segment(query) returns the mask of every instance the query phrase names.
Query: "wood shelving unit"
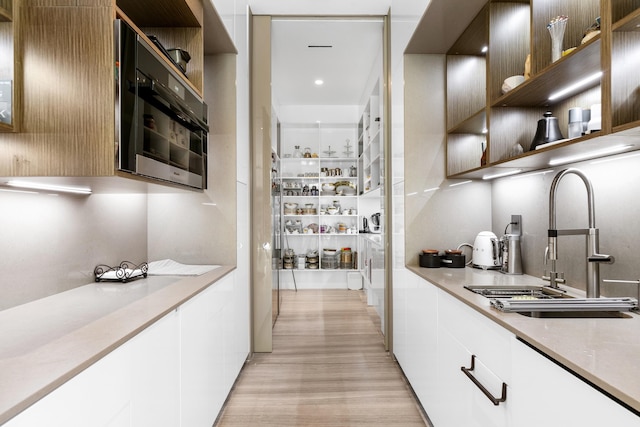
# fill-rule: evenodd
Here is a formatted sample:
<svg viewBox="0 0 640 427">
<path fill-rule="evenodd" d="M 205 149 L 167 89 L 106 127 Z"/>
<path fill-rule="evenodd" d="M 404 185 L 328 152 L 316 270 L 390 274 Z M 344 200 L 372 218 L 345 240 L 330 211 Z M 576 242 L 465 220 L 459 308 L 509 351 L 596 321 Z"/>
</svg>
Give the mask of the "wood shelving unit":
<svg viewBox="0 0 640 427">
<path fill-rule="evenodd" d="M 593 158 L 599 156 L 600 149 L 625 144 L 619 152 L 640 149 L 640 145 L 630 137 L 640 125 L 640 75 L 636 71 L 640 66 L 640 57 L 635 53 L 640 46 L 640 0 L 565 0 L 555 1 L 537 0 L 505 2 L 490 0 L 481 10 L 447 51 L 447 176 L 451 178 L 482 178 L 502 172 L 524 172 L 548 167 L 550 159 L 581 154 L 588 156 L 594 150 Z M 589 108 L 600 103 L 602 110 L 601 130 L 534 151 L 529 151 L 538 121 L 544 112 L 549 111 L 558 119 L 564 137 L 568 134 L 568 109 L 574 107 Z M 551 41 L 545 25 L 557 15 L 569 16 L 562 49 L 576 48 L 555 62 L 551 62 Z M 517 87 L 503 94 L 501 88 L 503 81 L 513 75 L 523 74 L 528 56 L 532 76 Z M 579 81 L 595 75 L 601 71 L 600 76 L 556 99 L 550 99 L 550 95 Z M 597 18 L 601 21 L 601 32 L 582 45 L 582 40 L 586 30 Z M 480 164 L 483 145 L 487 151 L 487 165 Z M 483 46 L 489 47 L 485 54 L 480 51 Z"/>
</svg>

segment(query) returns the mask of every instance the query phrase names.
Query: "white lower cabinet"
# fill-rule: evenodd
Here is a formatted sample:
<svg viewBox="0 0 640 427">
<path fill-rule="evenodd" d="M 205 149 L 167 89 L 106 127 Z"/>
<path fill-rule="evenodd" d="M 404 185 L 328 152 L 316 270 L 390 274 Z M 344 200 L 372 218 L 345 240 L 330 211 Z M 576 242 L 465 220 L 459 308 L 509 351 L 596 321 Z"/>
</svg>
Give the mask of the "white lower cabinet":
<svg viewBox="0 0 640 427">
<path fill-rule="evenodd" d="M 437 397 L 432 404 L 428 404 L 425 408 L 436 426 L 481 426 L 504 427 L 509 426 L 509 401 L 494 403 L 486 393 L 496 400 L 503 398 L 503 384 L 509 384 L 511 373 L 510 348 L 510 333 L 493 323 L 443 291 L 438 290 L 438 342 L 437 347 L 438 373 L 433 394 Z M 462 369 L 466 369 L 468 376 Z"/>
<path fill-rule="evenodd" d="M 518 391 L 509 399 L 513 415 L 513 425 L 520 427 L 539 427 L 592 426 L 596 427 L 613 426 L 636 427 L 640 426 L 640 417 L 582 380 L 513 337 L 512 345 L 513 367 L 513 387 Z"/>
<path fill-rule="evenodd" d="M 435 350 L 437 346 L 437 295 L 436 288 L 409 271 L 404 271 L 405 277 L 394 279 L 394 353 L 406 375 L 410 378 L 412 387 L 419 398 L 422 402 L 433 402 L 437 394 L 433 386 L 437 373 L 437 355 Z"/>
<path fill-rule="evenodd" d="M 59 427 L 211 427 L 249 352 L 248 306 L 235 282 L 234 271 L 159 320 L 51 393 L 6 423 L 2 427 L 32 427 L 36 426 Z"/>
<path fill-rule="evenodd" d="M 54 392 L 46 396 L 26 410 L 7 422 L 3 427 L 33 427 L 37 426 L 58 427 L 131 427 L 131 396 L 129 384 L 130 374 L 130 347 L 126 345 L 120 349 L 109 354 L 84 371 L 61 386 Z"/>
<path fill-rule="evenodd" d="M 406 280 L 394 280 L 394 353 L 417 396 L 435 427 L 511 427 L 560 427 L 578 425 L 585 427 L 617 426 L 640 427 L 640 417 L 598 390 L 518 340 L 514 334 L 477 312 L 452 296 L 411 272 L 406 271 Z M 495 404 L 486 394 L 497 400 L 502 397 L 503 383 L 506 388 L 506 401 Z M 463 371 L 463 367 L 469 371 L 467 376 Z"/>
<path fill-rule="evenodd" d="M 180 332 L 178 314 L 175 309 L 148 328 L 129 342 L 131 357 L 131 384 L 132 406 L 131 426 L 138 426 L 149 425 L 170 427 L 179 425 L 180 413 L 180 349 L 178 343 Z"/>
<path fill-rule="evenodd" d="M 181 426 L 202 426 L 210 427 L 222 405 L 231 386 L 225 378 L 225 364 L 230 355 L 226 350 L 231 347 L 225 340 L 224 328 L 232 326 L 224 321 L 224 309 L 230 304 L 233 288 L 233 280 L 221 279 L 214 288 L 208 288 L 197 297 L 182 305 L 180 309 L 181 327 L 181 347 L 182 351 L 181 368 L 181 383 L 180 394 L 182 405 Z"/>
</svg>

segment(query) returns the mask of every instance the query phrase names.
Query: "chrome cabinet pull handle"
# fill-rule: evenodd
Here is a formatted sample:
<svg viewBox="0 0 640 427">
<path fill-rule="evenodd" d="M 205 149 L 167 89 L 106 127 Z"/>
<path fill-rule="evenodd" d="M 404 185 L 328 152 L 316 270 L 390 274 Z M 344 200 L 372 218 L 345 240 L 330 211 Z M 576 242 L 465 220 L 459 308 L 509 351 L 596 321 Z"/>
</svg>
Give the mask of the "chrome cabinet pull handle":
<svg viewBox="0 0 640 427">
<path fill-rule="evenodd" d="M 471 372 L 475 369 L 475 355 L 471 355 L 471 365 L 469 369 L 463 366 L 461 368 L 462 372 L 478 387 L 493 404 L 497 406 L 502 402 L 506 402 L 507 392 L 507 384 L 503 382 L 502 385 L 502 394 L 500 398 L 494 397 L 480 382 Z"/>
</svg>

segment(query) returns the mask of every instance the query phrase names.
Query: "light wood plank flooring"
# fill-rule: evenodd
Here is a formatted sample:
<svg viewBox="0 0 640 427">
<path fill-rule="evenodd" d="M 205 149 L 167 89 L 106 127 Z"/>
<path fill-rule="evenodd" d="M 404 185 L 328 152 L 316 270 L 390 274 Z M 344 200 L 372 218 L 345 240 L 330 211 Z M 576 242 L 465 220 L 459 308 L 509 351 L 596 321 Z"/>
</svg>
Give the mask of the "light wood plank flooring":
<svg viewBox="0 0 640 427">
<path fill-rule="evenodd" d="M 285 291 L 280 316 L 273 330 L 273 353 L 255 354 L 244 368 L 216 425 L 220 427 L 251 426 L 399 426 L 406 427 L 427 425 L 398 366 L 385 351 L 382 336 L 376 324 L 375 311 L 367 307 L 362 291 L 336 290 Z"/>
</svg>

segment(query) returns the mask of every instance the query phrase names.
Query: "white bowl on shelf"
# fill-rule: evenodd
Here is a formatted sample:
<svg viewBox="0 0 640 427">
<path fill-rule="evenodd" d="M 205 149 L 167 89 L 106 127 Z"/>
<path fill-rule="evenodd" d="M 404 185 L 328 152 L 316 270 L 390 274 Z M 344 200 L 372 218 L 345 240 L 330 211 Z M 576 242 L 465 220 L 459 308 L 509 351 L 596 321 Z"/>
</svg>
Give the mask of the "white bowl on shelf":
<svg viewBox="0 0 640 427">
<path fill-rule="evenodd" d="M 503 94 L 505 94 L 521 84 L 525 81 L 525 79 L 523 75 L 514 75 L 505 79 L 501 88 Z"/>
</svg>

